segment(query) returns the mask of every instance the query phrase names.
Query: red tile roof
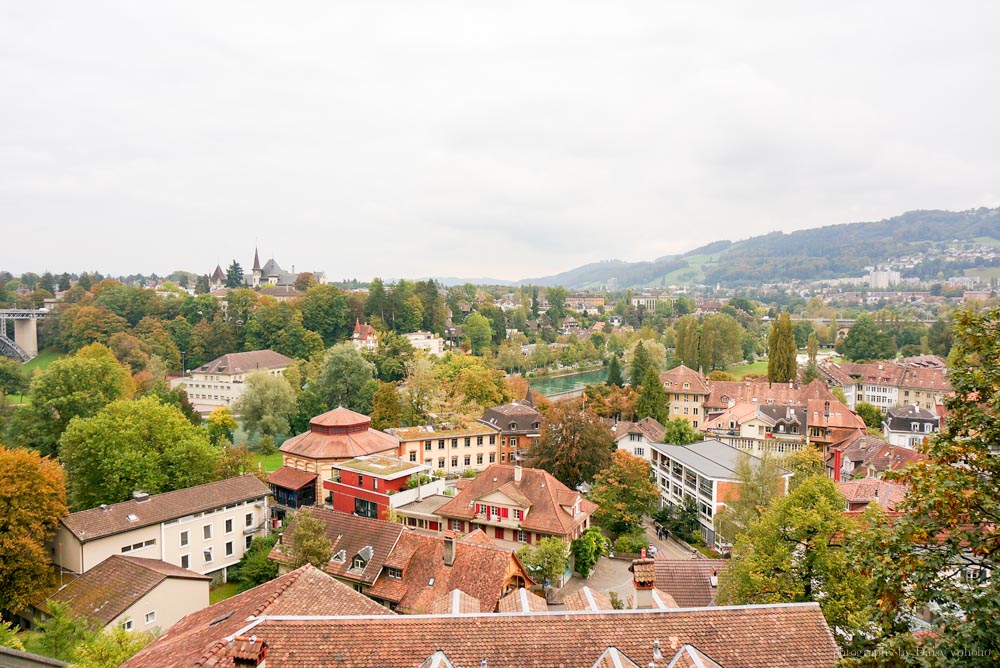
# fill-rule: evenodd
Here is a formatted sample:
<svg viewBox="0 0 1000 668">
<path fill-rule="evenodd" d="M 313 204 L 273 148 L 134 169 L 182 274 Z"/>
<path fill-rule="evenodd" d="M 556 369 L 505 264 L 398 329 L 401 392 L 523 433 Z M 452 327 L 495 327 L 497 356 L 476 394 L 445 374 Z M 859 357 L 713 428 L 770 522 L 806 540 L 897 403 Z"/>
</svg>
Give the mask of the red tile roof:
<svg viewBox="0 0 1000 668">
<path fill-rule="evenodd" d="M 525 568 L 511 551 L 494 545 L 486 545 L 478 541 L 455 540 L 455 559 L 452 567 L 444 563 L 445 538 L 405 531 L 384 566 L 403 570 L 401 579 L 390 579 L 384 571 L 368 593 L 373 597 L 397 602 L 399 612 L 418 614 L 431 612 L 435 602 L 457 589 L 479 601 L 478 611 L 489 612 L 496 610 L 499 600 L 511 586 L 524 582 L 531 582 Z"/>
<path fill-rule="evenodd" d="M 714 605 L 718 590 L 717 586 L 712 586 L 710 578 L 714 573 L 721 576 L 729 569 L 731 561 L 722 559 L 678 559 L 656 558 L 654 563 L 656 582 L 656 588 L 670 595 L 681 608 L 709 606 Z"/>
<path fill-rule="evenodd" d="M 186 668 L 206 666 L 225 668 L 232 666 L 232 658 L 228 656 L 227 637 L 237 635 L 248 623 L 249 618 L 265 615 L 366 615 L 370 621 L 380 615 L 393 615 L 389 610 L 308 565 L 290 573 L 185 617 L 143 650 L 123 664 L 123 668 Z M 300 666 L 305 664 L 290 662 L 285 658 L 285 666 Z M 269 654 L 268 666 L 282 665 L 273 663 Z M 284 647 L 286 658 L 290 648 Z"/>
<path fill-rule="evenodd" d="M 174 519 L 234 503 L 259 499 L 269 496 L 271 490 L 252 474 L 150 496 L 143 501 L 132 500 L 98 508 L 75 512 L 60 520 L 81 542 L 89 541 Z"/>
<path fill-rule="evenodd" d="M 567 596 L 563 600 L 564 608 L 569 611 L 593 611 L 610 610 L 614 609 L 609 595 L 603 592 L 594 590 L 586 585 L 579 590 Z"/>
<path fill-rule="evenodd" d="M 467 594 L 459 589 L 455 589 L 433 601 L 428 612 L 432 614 L 462 614 L 477 613 L 481 612 L 481 604 L 479 600 L 474 597 Z"/>
<path fill-rule="evenodd" d="M 199 373 L 226 375 L 236 375 L 250 373 L 254 371 L 271 369 L 284 368 L 294 361 L 290 358 L 271 350 L 260 350 L 226 354 L 193 370 Z"/>
<path fill-rule="evenodd" d="M 440 507 L 437 512 L 440 517 L 470 520 L 476 519 L 475 505 L 478 500 L 494 492 L 507 493 L 510 499 L 513 488 L 531 503 L 520 525 L 527 531 L 553 535 L 570 536 L 598 507 L 575 491 L 568 488 L 544 470 L 496 464 L 490 466 L 460 489 L 453 500 Z M 580 510 L 575 517 L 564 510 L 563 506 L 573 505 L 578 500 Z M 521 481 L 515 481 L 515 468 L 521 468 Z M 518 503 L 524 503 L 521 499 L 511 498 Z"/>
<path fill-rule="evenodd" d="M 299 470 L 290 467 L 284 466 L 268 474 L 268 482 L 277 486 L 290 490 L 299 490 L 316 482 L 317 474 Z"/>
<path fill-rule="evenodd" d="M 545 612 L 549 609 L 545 598 L 522 587 L 512 591 L 501 598 L 498 604 L 498 608 L 499 612 Z"/>
<path fill-rule="evenodd" d="M 370 585 L 376 580 L 404 530 L 402 525 L 348 514 L 330 509 L 315 507 L 307 510 L 313 517 L 323 523 L 326 535 L 333 549 L 334 557 L 324 568 L 325 572 L 337 578 Z M 282 542 L 272 548 L 269 558 L 279 563 L 287 563 L 289 559 Z M 371 553 L 363 570 L 353 568 L 353 559 L 366 548 L 371 548 Z M 282 535 L 290 536 L 297 521 L 294 517 Z M 337 560 L 337 556 L 343 550 L 343 560 Z"/>
<path fill-rule="evenodd" d="M 211 578 L 158 560 L 118 555 L 113 555 L 49 597 L 46 602 L 55 601 L 65 603 L 73 615 L 90 617 L 103 625 L 107 625 L 169 578 L 210 581 Z"/>
<path fill-rule="evenodd" d="M 310 459 L 326 460 L 324 459 L 349 460 L 359 456 L 381 453 L 396 453 L 399 442 L 398 438 L 384 432 L 369 428 L 370 418 L 341 407 L 313 418 L 310 422 L 310 430 L 285 441 L 279 449 L 284 453 Z"/>
<path fill-rule="evenodd" d="M 804 405 L 811 399 L 818 399 L 822 401 L 837 401 L 822 381 L 817 379 L 805 386 L 794 383 L 772 383 L 765 380 L 743 381 L 711 381 L 711 393 L 705 402 L 706 408 L 715 410 L 726 409 L 730 402 L 753 402 L 756 397 L 756 404 L 766 404 L 770 398 L 775 405 Z"/>
<path fill-rule="evenodd" d="M 623 656 L 648 660 L 656 640 L 664 657 L 674 657 L 687 643 L 723 666 L 746 668 L 794 667 L 799 668 L 833 668 L 841 655 L 817 603 L 697 609 L 547 613 L 522 613 L 487 615 L 306 618 L 269 618 L 244 624 L 240 635 L 253 635 L 268 645 L 267 668 L 338 666 L 346 668 L 414 668 L 439 651 L 456 667 L 476 667 L 483 661 L 491 668 L 592 668 L 608 647 L 615 646 Z M 184 656 L 151 653 L 164 643 L 162 637 L 125 666 L 191 666 Z M 226 632 L 218 632 L 219 644 L 227 642 Z M 143 658 L 160 658 L 164 661 L 139 663 Z M 221 660 L 212 665 L 229 666 Z"/>
<path fill-rule="evenodd" d="M 875 478 L 867 478 L 855 480 L 837 482 L 839 490 L 844 496 L 849 505 L 867 504 L 874 501 L 887 511 L 893 511 L 897 509 L 897 505 L 904 499 L 907 491 L 906 485 Z"/>
<path fill-rule="evenodd" d="M 659 378 L 668 392 L 677 393 L 688 393 L 704 395 L 708 395 L 711 391 L 707 379 L 699 373 L 683 365 L 679 366 L 660 374 Z M 684 387 L 684 382 L 688 383 L 688 388 Z"/>
</svg>

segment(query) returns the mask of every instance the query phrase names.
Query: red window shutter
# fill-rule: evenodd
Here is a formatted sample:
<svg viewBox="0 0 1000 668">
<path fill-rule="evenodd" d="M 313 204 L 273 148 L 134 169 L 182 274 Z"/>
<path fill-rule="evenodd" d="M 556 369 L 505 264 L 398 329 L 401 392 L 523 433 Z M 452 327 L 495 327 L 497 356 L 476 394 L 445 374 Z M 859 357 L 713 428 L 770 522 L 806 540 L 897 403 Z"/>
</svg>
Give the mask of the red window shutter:
<svg viewBox="0 0 1000 668">
<path fill-rule="evenodd" d="M 501 517 L 504 518 L 508 518 L 509 516 L 509 509 L 505 507 L 501 508 Z"/>
<path fill-rule="evenodd" d="M 475 506 L 475 510 L 476 514 L 479 514 L 481 511 L 481 504 L 477 503 Z"/>
</svg>

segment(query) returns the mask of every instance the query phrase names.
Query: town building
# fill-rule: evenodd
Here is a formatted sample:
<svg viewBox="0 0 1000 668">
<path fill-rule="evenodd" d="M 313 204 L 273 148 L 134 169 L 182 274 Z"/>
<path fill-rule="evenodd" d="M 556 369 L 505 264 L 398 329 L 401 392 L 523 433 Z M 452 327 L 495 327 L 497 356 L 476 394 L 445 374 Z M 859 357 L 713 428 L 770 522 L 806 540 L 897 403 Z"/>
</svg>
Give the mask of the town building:
<svg viewBox="0 0 1000 668">
<path fill-rule="evenodd" d="M 104 629 L 122 628 L 127 631 L 154 632 L 158 634 L 167 630 L 182 618 L 209 605 L 209 586 L 212 578 L 159 560 L 123 555 L 113 555 L 57 591 L 38 607 L 41 617 L 48 616 L 50 602 L 64 603 L 73 617 L 85 617 L 95 621 Z"/>
<path fill-rule="evenodd" d="M 454 499 L 440 507 L 437 512 L 450 530 L 466 533 L 481 529 L 491 538 L 519 543 L 534 544 L 544 538 L 553 536 L 569 542 L 579 537 L 590 525 L 590 517 L 597 507 L 578 492 L 568 488 L 546 471 L 513 465 L 498 464 L 488 468 L 473 479 L 460 479 Z"/>
<path fill-rule="evenodd" d="M 430 332 L 422 331 L 418 331 L 402 335 L 410 342 L 413 348 L 417 350 L 422 350 L 433 356 L 443 356 L 445 351 L 445 340 Z"/>
<path fill-rule="evenodd" d="M 579 312 L 587 311 L 591 313 L 596 312 L 604 308 L 606 303 L 605 296 L 600 294 L 590 293 L 572 293 L 567 296 L 564 302 L 564 306 L 569 309 Z"/>
<path fill-rule="evenodd" d="M 689 423 L 692 428 L 699 429 L 705 424 L 705 409 L 704 405 L 711 392 L 711 388 L 703 375 L 683 365 L 681 365 L 659 375 L 668 396 L 668 410 L 670 419 L 682 419 Z"/>
<path fill-rule="evenodd" d="M 114 555 L 126 555 L 158 560 L 225 581 L 228 569 L 240 560 L 255 535 L 267 536 L 269 520 L 268 498 L 271 491 L 252 474 L 154 495 L 136 492 L 131 500 L 72 513 L 62 518 L 51 548 L 52 561 L 58 566 L 73 573 L 83 574 Z"/>
<path fill-rule="evenodd" d="M 499 464 L 523 462 L 527 453 L 540 437 L 543 418 L 540 412 L 535 408 L 530 387 L 525 399 L 488 409 L 479 420 L 480 423 L 500 429 Z"/>
<path fill-rule="evenodd" d="M 422 464 L 442 475 L 459 475 L 469 470 L 480 471 L 497 462 L 501 451 L 503 435 L 500 427 L 480 421 L 448 428 L 437 429 L 430 426 L 404 427 L 388 430 L 399 439 L 398 455 L 403 461 Z"/>
<path fill-rule="evenodd" d="M 378 349 L 379 339 L 378 332 L 370 325 L 366 323 L 362 324 L 357 320 L 351 336 L 351 341 L 356 350 L 368 352 L 373 352 Z"/>
<path fill-rule="evenodd" d="M 941 366 L 926 366 L 922 364 L 899 364 L 892 362 L 855 363 L 843 362 L 839 363 L 827 362 L 820 365 L 820 370 L 830 387 L 840 387 L 844 392 L 848 407 L 854 410 L 857 404 L 863 401 L 877 407 L 884 413 L 890 408 L 911 405 L 932 410 L 950 394 L 952 389 L 947 377 L 947 369 Z"/>
<path fill-rule="evenodd" d="M 617 450 L 623 450 L 634 456 L 642 458 L 649 462 L 652 462 L 652 444 L 662 443 L 666 432 L 665 427 L 652 417 L 645 417 L 637 422 L 621 421 L 612 426 L 612 430 Z"/>
<path fill-rule="evenodd" d="M 662 444 L 653 446 L 653 470 L 660 493 L 661 508 L 669 505 L 682 507 L 688 498 L 696 503 L 701 531 L 706 543 L 713 546 L 716 542 L 714 519 L 716 514 L 725 507 L 727 503 L 738 498 L 740 482 L 736 470 L 739 459 L 749 456 L 752 467 L 759 464 L 759 458 L 717 440 L 707 440 L 687 445 L 676 445 Z M 786 495 L 791 472 L 783 472 L 782 483 L 776 491 L 780 497 Z"/>
<path fill-rule="evenodd" d="M 890 445 L 916 449 L 928 438 L 940 430 L 940 419 L 937 414 L 925 409 L 912 405 L 900 407 L 895 407 L 887 409 L 882 425 L 886 440 Z"/>
<path fill-rule="evenodd" d="M 655 580 L 656 588 L 670 595 L 681 608 L 703 607 L 716 605 L 720 579 L 730 568 L 732 561 L 727 559 L 680 559 L 659 558 L 655 559 Z"/>
<path fill-rule="evenodd" d="M 324 482 L 324 488 L 329 492 L 334 510 L 367 518 L 389 520 L 392 509 L 414 501 L 419 501 L 428 496 L 445 493 L 445 479 L 430 477 L 431 468 L 427 465 L 405 461 L 385 455 L 364 455 L 348 461 L 332 464 L 332 479 Z"/>
<path fill-rule="evenodd" d="M 380 454 L 393 457 L 398 449 L 398 440 L 395 436 L 370 428 L 370 417 L 339 407 L 310 419 L 309 430 L 287 440 L 280 447 L 283 466 L 269 475 L 269 481 L 276 498 L 303 505 L 301 500 L 306 495 L 305 488 L 309 483 L 314 486 L 313 501 L 332 506 L 332 490 L 327 488 L 327 484 L 332 485 L 335 478 L 334 465 L 363 456 Z M 298 506 L 282 506 L 276 507 L 276 514 L 282 518 L 285 512 Z M 308 483 L 302 473 L 312 476 Z M 293 476 L 289 470 L 300 472 Z"/>
<path fill-rule="evenodd" d="M 905 497 L 907 490 L 906 485 L 877 478 L 862 478 L 864 479 L 841 481 L 837 483 L 838 489 L 845 499 L 847 512 L 862 512 L 871 503 L 875 503 L 887 512 L 895 512 Z"/>
<path fill-rule="evenodd" d="M 294 360 L 271 350 L 262 350 L 227 354 L 189 371 L 187 376 L 171 380 L 171 388 L 183 386 L 194 409 L 205 415 L 218 407 L 232 408 L 245 392 L 247 377 L 254 373 L 264 373 L 272 375 L 281 375 Z"/>
</svg>

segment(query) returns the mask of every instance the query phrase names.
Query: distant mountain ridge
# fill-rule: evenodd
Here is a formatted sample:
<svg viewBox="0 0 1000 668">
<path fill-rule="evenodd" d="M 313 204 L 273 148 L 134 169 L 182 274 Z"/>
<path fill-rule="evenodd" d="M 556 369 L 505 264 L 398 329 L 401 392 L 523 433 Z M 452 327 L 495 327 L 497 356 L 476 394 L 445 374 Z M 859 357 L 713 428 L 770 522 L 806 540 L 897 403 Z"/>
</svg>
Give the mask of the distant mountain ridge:
<svg viewBox="0 0 1000 668">
<path fill-rule="evenodd" d="M 559 285 L 572 289 L 597 288 L 613 282 L 618 288 L 651 287 L 662 285 L 719 284 L 730 287 L 798 280 L 816 280 L 863 276 L 865 267 L 912 255 L 923 254 L 935 245 L 972 242 L 983 239 L 994 241 L 991 245 L 1000 245 L 1000 208 L 981 208 L 964 211 L 918 210 L 880 221 L 838 224 L 786 233 L 776 232 L 735 242 L 715 241 L 681 255 L 667 256 L 644 262 L 609 261 L 592 263 L 550 276 L 521 280 L 521 284 L 546 286 Z"/>
</svg>

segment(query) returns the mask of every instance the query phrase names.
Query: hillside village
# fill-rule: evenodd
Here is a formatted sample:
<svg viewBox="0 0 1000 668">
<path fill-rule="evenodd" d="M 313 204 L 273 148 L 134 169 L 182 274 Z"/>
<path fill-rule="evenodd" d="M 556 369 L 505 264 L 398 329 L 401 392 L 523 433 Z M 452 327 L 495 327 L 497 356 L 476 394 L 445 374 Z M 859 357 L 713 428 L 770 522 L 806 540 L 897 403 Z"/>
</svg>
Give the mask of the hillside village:
<svg viewBox="0 0 1000 668">
<path fill-rule="evenodd" d="M 996 652 L 989 635 L 970 639 L 994 587 L 995 409 L 981 400 L 995 393 L 998 308 L 995 293 L 959 279 L 917 283 L 900 278 L 911 258 L 870 270 L 864 292 L 827 284 L 759 285 L 755 290 L 682 286 L 637 290 L 442 285 L 432 280 L 332 284 L 324 272 L 290 272 L 255 251 L 249 272 L 236 261 L 207 273 L 119 280 L 88 274 L 0 276 L 0 468 L 6 511 L 0 573 L 0 666 L 87 665 L 82 657 L 103 654 L 122 666 L 599 666 L 889 666 L 902 653 Z M 548 390 L 548 381 L 590 379 L 566 390 Z M 915 592 L 907 578 L 920 576 L 938 583 Z"/>
</svg>

